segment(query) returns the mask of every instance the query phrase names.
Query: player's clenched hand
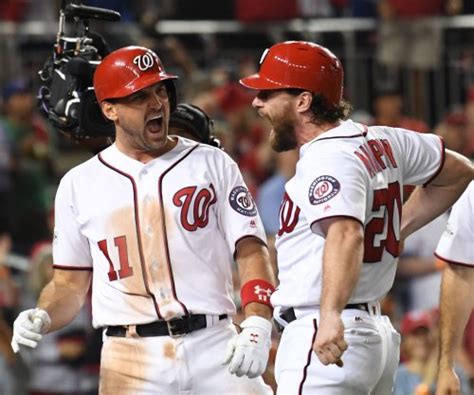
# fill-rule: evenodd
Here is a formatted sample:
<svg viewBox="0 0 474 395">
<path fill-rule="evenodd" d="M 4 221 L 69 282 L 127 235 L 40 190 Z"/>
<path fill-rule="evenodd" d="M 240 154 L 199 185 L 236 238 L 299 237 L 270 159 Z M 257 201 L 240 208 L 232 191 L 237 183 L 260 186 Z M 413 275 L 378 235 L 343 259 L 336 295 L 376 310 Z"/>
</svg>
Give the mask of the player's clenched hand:
<svg viewBox="0 0 474 395">
<path fill-rule="evenodd" d="M 44 310 L 36 308 L 37 309 L 31 309 L 21 312 L 14 322 L 13 327 L 13 337 L 11 343 L 12 348 L 14 352 L 19 352 L 19 345 L 23 345 L 31 348 L 35 348 L 42 337 L 42 334 L 46 332 L 50 325 L 51 321 L 48 313 Z"/>
<path fill-rule="evenodd" d="M 272 325 L 270 321 L 258 316 L 250 316 L 241 323 L 242 332 L 234 337 L 229 343 L 226 355 L 223 364 L 229 364 L 229 372 L 235 374 L 239 377 L 246 375 L 250 378 L 254 378 L 261 375 L 265 370 L 267 365 L 270 347 L 271 347 L 271 335 Z"/>
<path fill-rule="evenodd" d="M 453 369 L 447 369 L 440 368 L 438 376 L 437 384 L 436 389 L 436 395 L 460 395 L 461 393 L 460 382 L 458 377 Z"/>
<path fill-rule="evenodd" d="M 324 365 L 335 364 L 341 368 L 343 365 L 341 358 L 348 345 L 344 338 L 344 325 L 340 315 L 336 312 L 332 313 L 328 313 L 321 317 L 315 341 L 313 345 L 313 349 L 319 359 Z"/>
</svg>

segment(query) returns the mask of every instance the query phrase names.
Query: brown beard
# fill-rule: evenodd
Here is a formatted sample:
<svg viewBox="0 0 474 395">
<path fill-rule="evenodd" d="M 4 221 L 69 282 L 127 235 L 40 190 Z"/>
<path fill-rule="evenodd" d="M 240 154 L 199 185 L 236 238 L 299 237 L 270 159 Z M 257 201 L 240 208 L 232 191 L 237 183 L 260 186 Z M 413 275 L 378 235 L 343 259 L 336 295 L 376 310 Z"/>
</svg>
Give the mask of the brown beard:
<svg viewBox="0 0 474 395">
<path fill-rule="evenodd" d="M 286 120 L 281 122 L 273 127 L 273 134 L 270 142 L 271 146 L 274 151 L 279 152 L 289 151 L 297 147 L 297 142 L 295 133 L 294 129 L 294 125 L 291 120 Z"/>
</svg>

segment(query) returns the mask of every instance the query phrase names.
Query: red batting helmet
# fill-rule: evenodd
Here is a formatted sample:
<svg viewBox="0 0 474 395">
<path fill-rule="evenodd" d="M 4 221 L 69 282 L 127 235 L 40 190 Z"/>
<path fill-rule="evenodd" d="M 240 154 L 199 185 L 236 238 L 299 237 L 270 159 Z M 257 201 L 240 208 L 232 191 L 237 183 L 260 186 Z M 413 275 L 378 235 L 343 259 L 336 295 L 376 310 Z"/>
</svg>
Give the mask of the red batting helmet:
<svg viewBox="0 0 474 395">
<path fill-rule="evenodd" d="M 93 82 L 96 96 L 99 103 L 107 99 L 121 98 L 132 94 L 142 89 L 161 81 L 165 81 L 170 99 L 172 109 L 173 107 L 173 101 L 176 102 L 176 94 L 174 85 L 171 81 L 179 77 L 166 72 L 161 61 L 155 52 L 144 47 L 136 46 L 129 46 L 117 50 L 111 53 L 104 58 L 95 70 Z"/>
<path fill-rule="evenodd" d="M 342 98 L 343 82 L 343 68 L 341 62 L 331 51 L 324 47 L 310 42 L 300 41 L 286 41 L 272 46 L 264 52 L 260 61 L 260 68 L 259 73 L 241 79 L 240 83 L 246 87 L 253 89 L 264 90 L 291 88 L 297 88 L 307 90 L 314 93 L 319 93 L 332 105 L 338 104 Z"/>
</svg>

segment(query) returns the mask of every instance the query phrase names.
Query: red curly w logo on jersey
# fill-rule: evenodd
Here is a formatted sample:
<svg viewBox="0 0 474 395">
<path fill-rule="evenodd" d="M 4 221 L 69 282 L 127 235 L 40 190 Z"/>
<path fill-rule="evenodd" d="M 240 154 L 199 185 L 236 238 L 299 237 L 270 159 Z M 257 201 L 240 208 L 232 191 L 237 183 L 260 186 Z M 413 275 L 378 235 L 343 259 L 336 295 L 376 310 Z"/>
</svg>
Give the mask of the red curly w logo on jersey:
<svg viewBox="0 0 474 395">
<path fill-rule="evenodd" d="M 174 194 L 173 203 L 178 207 L 182 207 L 180 219 L 183 227 L 189 231 L 195 231 L 199 228 L 203 228 L 208 225 L 210 208 L 217 200 L 215 190 L 212 184 L 210 184 L 209 189 L 205 188 L 200 189 L 196 194 L 197 186 L 191 186 L 183 188 Z"/>
<path fill-rule="evenodd" d="M 294 204 L 286 192 L 284 193 L 283 199 L 280 206 L 280 210 L 279 214 L 280 218 L 280 228 L 277 234 L 278 236 L 282 236 L 285 233 L 291 233 L 297 225 L 299 218 L 300 208 Z"/>
</svg>

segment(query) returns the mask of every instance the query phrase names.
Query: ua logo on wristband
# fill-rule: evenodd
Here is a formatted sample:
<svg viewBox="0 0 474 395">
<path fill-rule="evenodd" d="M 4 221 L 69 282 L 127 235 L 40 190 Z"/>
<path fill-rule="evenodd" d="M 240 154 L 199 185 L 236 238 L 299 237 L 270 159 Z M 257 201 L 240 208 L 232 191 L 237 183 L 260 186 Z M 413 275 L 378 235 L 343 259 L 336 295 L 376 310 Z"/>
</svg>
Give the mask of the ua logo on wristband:
<svg viewBox="0 0 474 395">
<path fill-rule="evenodd" d="M 272 290 L 269 288 L 263 288 L 259 286 L 261 285 L 256 285 L 254 288 L 255 294 L 259 300 L 266 302 L 268 301 L 272 293 Z"/>
</svg>

